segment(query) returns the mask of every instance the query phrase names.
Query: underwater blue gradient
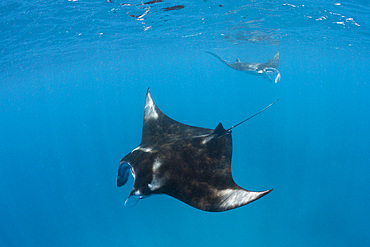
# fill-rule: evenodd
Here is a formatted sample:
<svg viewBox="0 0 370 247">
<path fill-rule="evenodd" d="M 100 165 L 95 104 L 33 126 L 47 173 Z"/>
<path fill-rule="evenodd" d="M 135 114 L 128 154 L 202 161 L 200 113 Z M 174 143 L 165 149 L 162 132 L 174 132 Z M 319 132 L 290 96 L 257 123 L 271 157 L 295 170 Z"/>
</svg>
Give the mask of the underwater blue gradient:
<svg viewBox="0 0 370 247">
<path fill-rule="evenodd" d="M 228 1 L 167 1 L 144 5 L 123 6 L 124 1 L 59 1 L 5 1 L 1 3 L 0 78 L 0 246 L 236 246 L 369 246 L 370 199 L 368 195 L 370 167 L 370 136 L 369 4 L 365 1 L 354 1 L 322 3 L 318 1 L 241 1 L 233 4 Z M 233 130 L 233 147 L 232 170 L 235 181 L 244 188 L 255 191 L 274 189 L 270 194 L 244 207 L 221 213 L 202 212 L 164 194 L 141 200 L 135 207 L 123 207 L 133 183 L 132 177 L 123 188 L 116 188 L 116 175 L 120 159 L 140 143 L 145 95 L 148 86 L 158 107 L 171 118 L 190 125 L 214 129 L 220 121 L 226 127 L 236 124 L 278 99 L 277 103 L 264 112 Z M 211 51 L 230 61 L 267 62 L 278 50 L 280 54 L 281 82 L 274 84 L 260 77 L 233 70 L 204 52 Z M 168 11 L 162 9 L 176 5 L 184 5 L 183 9 Z M 149 10 L 144 19 L 128 16 L 142 14 Z"/>
</svg>

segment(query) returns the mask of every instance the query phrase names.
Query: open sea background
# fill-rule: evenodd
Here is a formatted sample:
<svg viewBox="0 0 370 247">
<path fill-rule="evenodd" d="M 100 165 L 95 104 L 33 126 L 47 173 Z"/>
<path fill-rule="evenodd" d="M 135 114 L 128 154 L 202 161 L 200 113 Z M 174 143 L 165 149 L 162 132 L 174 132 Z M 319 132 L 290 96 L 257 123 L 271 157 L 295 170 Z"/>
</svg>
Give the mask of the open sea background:
<svg viewBox="0 0 370 247">
<path fill-rule="evenodd" d="M 369 224 L 370 138 L 370 62 L 370 1 L 327 1 L 311 0 L 241 1 L 221 0 L 195 1 L 183 0 L 143 1 L 67 0 L 45 1 L 7 0 L 0 3 L 0 246 L 14 247 L 25 246 L 247 246 L 370 246 Z M 171 118 L 190 125 L 213 128 L 220 122 L 229 127 L 252 115 L 277 99 L 277 103 L 266 111 L 233 130 L 233 151 L 232 170 L 235 181 L 244 188 L 255 191 L 274 189 L 270 194 L 244 207 L 221 213 L 202 212 L 166 195 L 153 196 L 140 201 L 135 207 L 129 208 L 123 205 L 133 183 L 133 179 L 124 187 L 116 188 L 116 175 L 120 159 L 140 144 L 145 94 L 148 86 L 158 107 Z M 279 50 L 282 81 L 274 84 L 260 77 L 231 69 L 204 51 L 211 51 L 229 61 L 266 62 Z"/>
</svg>

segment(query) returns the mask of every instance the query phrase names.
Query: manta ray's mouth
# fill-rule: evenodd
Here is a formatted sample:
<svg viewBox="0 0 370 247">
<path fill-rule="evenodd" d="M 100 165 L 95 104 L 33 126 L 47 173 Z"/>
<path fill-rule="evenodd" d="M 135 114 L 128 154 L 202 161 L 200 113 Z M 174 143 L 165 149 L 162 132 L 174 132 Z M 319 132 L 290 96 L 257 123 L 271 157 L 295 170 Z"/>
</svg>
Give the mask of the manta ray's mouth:
<svg viewBox="0 0 370 247">
<path fill-rule="evenodd" d="M 135 181 L 135 173 L 133 168 L 130 163 L 123 161 L 120 165 L 118 170 L 117 181 L 117 186 L 120 187 L 126 184 L 128 180 L 130 172 L 134 179 Z M 149 196 L 144 195 L 143 196 L 139 190 L 136 191 L 132 190 L 130 194 L 126 200 L 124 204 L 125 206 L 132 207 L 136 205 L 140 199 L 142 199 L 147 197 Z"/>
</svg>

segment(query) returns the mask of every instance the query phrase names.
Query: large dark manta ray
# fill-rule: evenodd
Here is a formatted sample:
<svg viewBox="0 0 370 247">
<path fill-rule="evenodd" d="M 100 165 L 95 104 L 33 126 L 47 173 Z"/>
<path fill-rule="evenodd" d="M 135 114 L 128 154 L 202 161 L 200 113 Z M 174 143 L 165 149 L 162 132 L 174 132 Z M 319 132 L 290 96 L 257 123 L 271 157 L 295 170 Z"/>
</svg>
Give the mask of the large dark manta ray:
<svg viewBox="0 0 370 247">
<path fill-rule="evenodd" d="M 146 96 L 142 138 L 140 145 L 121 159 L 118 171 L 117 182 L 118 187 L 125 185 L 131 172 L 134 178 L 134 184 L 128 199 L 136 201 L 154 194 L 166 194 L 196 208 L 206 211 L 216 212 L 230 210 L 245 205 L 258 199 L 272 191 L 252 192 L 238 186 L 233 180 L 231 170 L 232 143 L 231 130 L 234 126 L 225 130 L 220 122 L 214 130 L 186 125 L 176 121 L 165 115 L 155 104 L 148 89 Z M 242 123 L 267 109 L 271 104 L 260 112 L 245 120 Z"/>
</svg>

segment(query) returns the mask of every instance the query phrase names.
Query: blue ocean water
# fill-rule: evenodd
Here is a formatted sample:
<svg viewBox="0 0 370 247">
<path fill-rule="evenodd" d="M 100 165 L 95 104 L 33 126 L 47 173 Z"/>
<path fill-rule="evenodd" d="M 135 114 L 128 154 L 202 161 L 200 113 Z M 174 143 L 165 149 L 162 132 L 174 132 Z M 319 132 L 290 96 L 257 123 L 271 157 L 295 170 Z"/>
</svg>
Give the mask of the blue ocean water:
<svg viewBox="0 0 370 247">
<path fill-rule="evenodd" d="M 368 194 L 370 167 L 370 113 L 369 63 L 370 33 L 369 23 L 370 9 L 369 1 L 320 1 L 316 0 L 260 1 L 211 1 L 121 1 L 90 0 L 26 1 L 9 0 L 0 2 L 0 158 L 0 246 L 295 246 L 369 246 L 370 200 Z M 166 195 L 153 196 L 140 201 L 135 207 L 129 208 L 123 205 L 131 189 L 133 181 L 121 188 L 116 188 L 116 175 L 120 159 L 140 143 L 145 94 L 148 86 L 158 107 L 171 118 L 186 124 L 214 129 L 220 121 L 225 127 L 234 125 L 278 99 L 277 103 L 266 111 L 233 130 L 233 147 L 232 170 L 235 181 L 244 188 L 255 191 L 274 189 L 270 194 L 244 207 L 221 213 L 202 212 Z M 274 84 L 260 77 L 233 70 L 204 52 L 211 51 L 229 61 L 266 62 L 279 50 L 281 82 Z"/>
</svg>

